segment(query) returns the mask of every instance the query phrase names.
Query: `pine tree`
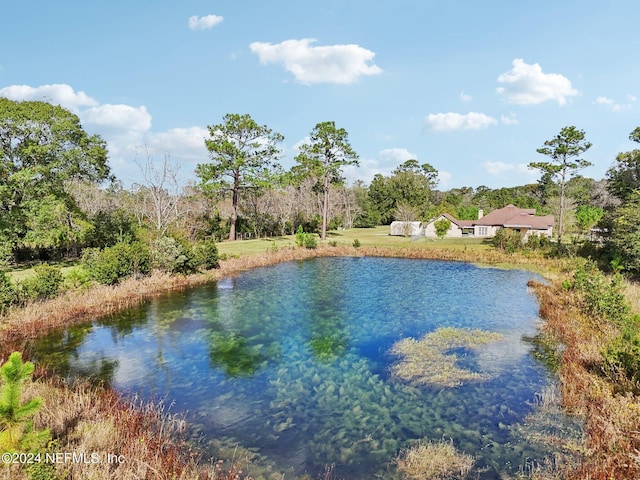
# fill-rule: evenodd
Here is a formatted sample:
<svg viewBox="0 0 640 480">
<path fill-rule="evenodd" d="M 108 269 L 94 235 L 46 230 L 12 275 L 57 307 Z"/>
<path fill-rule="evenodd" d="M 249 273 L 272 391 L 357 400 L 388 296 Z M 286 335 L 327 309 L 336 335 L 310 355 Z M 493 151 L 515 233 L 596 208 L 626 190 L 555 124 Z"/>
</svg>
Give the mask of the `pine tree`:
<svg viewBox="0 0 640 480">
<path fill-rule="evenodd" d="M 22 391 L 24 383 L 30 380 L 34 370 L 34 364 L 30 362 L 23 362 L 21 352 L 13 352 L 6 363 L 0 367 L 0 379 L 2 386 L 0 393 L 0 450 L 11 451 L 19 448 L 26 449 L 49 437 L 49 431 L 33 431 L 30 419 L 42 406 L 42 400 L 36 397 L 22 404 Z"/>
</svg>

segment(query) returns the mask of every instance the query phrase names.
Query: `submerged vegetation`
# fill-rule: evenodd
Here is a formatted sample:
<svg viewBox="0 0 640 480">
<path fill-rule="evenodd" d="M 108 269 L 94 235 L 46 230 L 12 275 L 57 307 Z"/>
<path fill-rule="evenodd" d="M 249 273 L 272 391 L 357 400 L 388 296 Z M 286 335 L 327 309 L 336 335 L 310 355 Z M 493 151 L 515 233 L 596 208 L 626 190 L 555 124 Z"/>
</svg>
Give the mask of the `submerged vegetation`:
<svg viewBox="0 0 640 480">
<path fill-rule="evenodd" d="M 445 327 L 425 335 L 422 339 L 405 338 L 395 343 L 391 349 L 391 353 L 401 358 L 391 368 L 392 375 L 416 385 L 432 385 L 446 387 L 454 387 L 468 381 L 478 381 L 489 378 L 488 374 L 476 372 L 458 365 L 458 356 L 451 350 L 460 349 L 476 349 L 488 343 L 499 341 L 502 337 L 499 333 L 487 332 L 481 330 L 461 329 Z"/>
<path fill-rule="evenodd" d="M 428 441 L 422 441 L 409 448 L 402 450 L 396 460 L 397 467 L 408 478 L 414 480 L 428 479 L 433 480 L 453 480 L 466 478 L 474 463 L 473 456 L 459 452 L 451 441 L 432 442 Z"/>
</svg>

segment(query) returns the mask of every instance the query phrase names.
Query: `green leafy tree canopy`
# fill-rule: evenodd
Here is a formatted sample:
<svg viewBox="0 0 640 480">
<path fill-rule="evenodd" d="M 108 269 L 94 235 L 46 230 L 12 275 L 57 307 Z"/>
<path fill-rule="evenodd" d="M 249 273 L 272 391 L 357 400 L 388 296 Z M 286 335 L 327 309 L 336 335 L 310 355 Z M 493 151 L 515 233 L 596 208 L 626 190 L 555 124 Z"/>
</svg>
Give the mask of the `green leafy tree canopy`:
<svg viewBox="0 0 640 480">
<path fill-rule="evenodd" d="M 349 143 L 347 131 L 343 128 L 337 128 L 334 121 L 320 122 L 313 129 L 308 140 L 300 148 L 300 153 L 295 157 L 298 165 L 294 167 L 297 174 L 303 176 L 314 176 L 318 181 L 316 186 L 323 194 L 322 221 L 321 239 L 326 239 L 330 184 L 339 184 L 343 182 L 342 173 L 342 168 L 347 165 L 359 165 L 358 156 Z"/>
<path fill-rule="evenodd" d="M 277 165 L 275 160 L 281 152 L 277 145 L 284 140 L 283 136 L 264 125 L 258 125 L 249 114 L 226 114 L 223 119 L 223 123 L 207 127 L 211 138 L 204 140 L 210 155 L 211 162 L 197 165 L 196 174 L 201 180 L 201 187 L 207 194 L 232 194 L 232 213 L 229 240 L 235 240 L 239 196 L 241 189 L 256 188 L 270 185 L 273 180 L 273 172 Z"/>
<path fill-rule="evenodd" d="M 537 149 L 537 152 L 550 158 L 552 160 L 545 162 L 531 162 L 528 166 L 539 170 L 544 174 L 548 174 L 559 179 L 560 189 L 560 204 L 558 232 L 558 243 L 561 243 L 563 228 L 563 221 L 566 185 L 569 177 L 573 175 L 578 171 L 592 165 L 589 161 L 579 158 L 581 154 L 590 148 L 593 145 L 585 140 L 585 132 L 573 126 L 569 126 L 561 129 L 560 133 L 550 140 L 545 141 L 543 147 Z"/>
</svg>

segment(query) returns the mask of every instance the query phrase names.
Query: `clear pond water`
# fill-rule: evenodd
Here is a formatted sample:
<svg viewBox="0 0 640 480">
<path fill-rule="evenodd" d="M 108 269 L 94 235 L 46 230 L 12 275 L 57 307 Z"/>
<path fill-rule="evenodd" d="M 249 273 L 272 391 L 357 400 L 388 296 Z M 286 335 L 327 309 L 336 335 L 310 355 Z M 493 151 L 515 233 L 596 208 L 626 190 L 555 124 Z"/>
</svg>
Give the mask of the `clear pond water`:
<svg viewBox="0 0 640 480">
<path fill-rule="evenodd" d="M 205 439 L 212 455 L 251 457 L 259 465 L 254 472 L 256 478 L 319 478 L 327 465 L 335 465 L 336 479 L 401 478 L 392 463 L 398 452 L 420 439 L 452 440 L 457 449 L 477 457 L 470 478 L 495 479 L 514 474 L 554 451 L 523 433 L 523 419 L 532 412 L 534 399 L 552 380 L 551 374 L 533 357 L 533 345 L 524 339 L 536 335 L 538 303 L 525 284 L 535 275 L 522 271 L 481 268 L 466 263 L 366 257 L 362 258 L 320 258 L 259 268 L 198 288 L 154 299 L 139 307 L 39 339 L 35 347 L 40 361 L 54 365 L 62 375 L 101 378 L 120 391 L 173 404 L 171 412 L 184 412 L 197 433 Z M 414 386 L 391 376 L 389 366 L 398 359 L 388 352 L 394 342 L 406 337 L 418 338 L 441 327 L 479 329 L 502 333 L 502 340 L 476 349 L 456 349 L 459 364 L 488 378 L 454 387 Z"/>
</svg>

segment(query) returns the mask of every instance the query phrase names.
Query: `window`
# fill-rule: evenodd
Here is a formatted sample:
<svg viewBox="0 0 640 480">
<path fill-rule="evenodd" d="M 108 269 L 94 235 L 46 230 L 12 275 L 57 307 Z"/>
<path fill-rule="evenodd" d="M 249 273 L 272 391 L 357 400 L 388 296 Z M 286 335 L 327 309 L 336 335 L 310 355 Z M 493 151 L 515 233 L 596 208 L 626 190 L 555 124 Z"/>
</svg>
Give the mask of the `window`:
<svg viewBox="0 0 640 480">
<path fill-rule="evenodd" d="M 479 236 L 487 236 L 488 234 L 488 227 L 484 226 L 480 226 L 479 229 Z"/>
</svg>

